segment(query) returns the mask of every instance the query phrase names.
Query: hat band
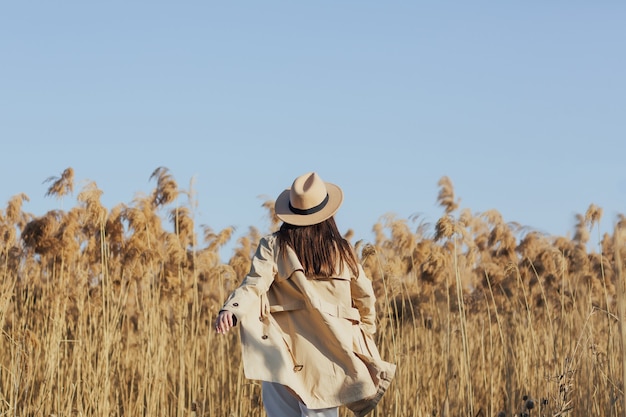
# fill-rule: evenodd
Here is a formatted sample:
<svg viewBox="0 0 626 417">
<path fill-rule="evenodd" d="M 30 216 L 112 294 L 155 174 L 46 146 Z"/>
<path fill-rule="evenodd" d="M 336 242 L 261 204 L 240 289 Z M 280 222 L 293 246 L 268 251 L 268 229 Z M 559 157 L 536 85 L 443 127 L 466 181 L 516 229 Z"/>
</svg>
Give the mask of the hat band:
<svg viewBox="0 0 626 417">
<path fill-rule="evenodd" d="M 320 211 L 325 207 L 329 200 L 329 196 L 327 193 L 326 196 L 324 200 L 318 205 L 314 207 L 307 209 L 299 209 L 292 206 L 291 202 L 289 202 L 289 208 L 293 213 L 301 215 L 308 215 L 316 213 Z"/>
</svg>

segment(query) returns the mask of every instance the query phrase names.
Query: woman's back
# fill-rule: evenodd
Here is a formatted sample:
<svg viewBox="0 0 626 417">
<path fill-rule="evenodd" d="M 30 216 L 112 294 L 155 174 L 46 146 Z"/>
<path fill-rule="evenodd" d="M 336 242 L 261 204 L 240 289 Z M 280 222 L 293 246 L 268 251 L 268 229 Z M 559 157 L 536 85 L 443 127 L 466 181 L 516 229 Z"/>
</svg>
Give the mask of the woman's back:
<svg viewBox="0 0 626 417">
<path fill-rule="evenodd" d="M 364 415 L 374 407 L 388 387 L 395 372 L 395 365 L 382 360 L 375 345 L 373 336 L 376 329 L 375 297 L 371 282 L 360 265 L 350 243 L 340 235 L 333 217 L 344 198 L 339 186 L 324 182 L 313 172 L 296 178 L 291 187 L 280 194 L 275 203 L 275 214 L 284 222 L 279 231 L 262 238 L 252 259 L 250 271 L 225 302 L 216 321 L 216 332 L 228 333 L 236 317 L 240 324 L 244 369 L 247 378 L 263 381 L 263 400 L 269 417 L 292 415 L 335 417 L 339 406 L 346 405 L 358 416 Z"/>
</svg>

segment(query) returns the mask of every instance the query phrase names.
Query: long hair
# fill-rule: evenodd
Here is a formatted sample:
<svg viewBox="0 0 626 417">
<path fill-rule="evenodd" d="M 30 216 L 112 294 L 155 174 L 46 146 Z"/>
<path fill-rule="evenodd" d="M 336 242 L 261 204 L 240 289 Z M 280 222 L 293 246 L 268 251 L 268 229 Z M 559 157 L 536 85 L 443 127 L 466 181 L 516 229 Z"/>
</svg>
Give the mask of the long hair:
<svg viewBox="0 0 626 417">
<path fill-rule="evenodd" d="M 341 236 L 333 217 L 320 223 L 307 226 L 297 226 L 286 223 L 282 224 L 278 232 L 278 240 L 280 249 L 284 252 L 289 247 L 293 249 L 304 269 L 305 275 L 310 276 L 325 277 L 327 278 L 339 273 L 336 269 L 341 268 L 346 264 L 354 276 L 358 276 L 358 261 L 350 243 Z"/>
</svg>

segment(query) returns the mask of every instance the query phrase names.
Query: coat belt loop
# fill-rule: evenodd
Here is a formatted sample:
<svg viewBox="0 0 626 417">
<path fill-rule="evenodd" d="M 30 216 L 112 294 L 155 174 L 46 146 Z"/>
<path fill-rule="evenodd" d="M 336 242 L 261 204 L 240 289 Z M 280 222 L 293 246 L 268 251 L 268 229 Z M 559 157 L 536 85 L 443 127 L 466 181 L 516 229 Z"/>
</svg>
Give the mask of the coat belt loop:
<svg viewBox="0 0 626 417">
<path fill-rule="evenodd" d="M 269 302 L 265 293 L 262 293 L 260 297 L 260 318 L 261 318 L 265 319 L 268 315 L 270 311 L 270 309 Z"/>
</svg>

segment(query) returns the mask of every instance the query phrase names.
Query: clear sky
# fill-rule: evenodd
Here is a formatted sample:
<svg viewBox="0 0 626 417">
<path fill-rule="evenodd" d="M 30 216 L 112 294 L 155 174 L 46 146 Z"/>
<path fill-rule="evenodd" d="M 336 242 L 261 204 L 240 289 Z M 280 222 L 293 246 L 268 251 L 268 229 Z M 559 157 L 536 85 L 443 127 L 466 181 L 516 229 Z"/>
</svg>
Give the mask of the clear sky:
<svg viewBox="0 0 626 417">
<path fill-rule="evenodd" d="M 107 207 L 131 202 L 138 193 L 150 193 L 156 184 L 148 178 L 157 167 L 166 166 L 184 190 L 193 179 L 197 205 L 196 222 L 218 230 L 231 225 L 244 234 L 251 225 L 263 231 L 270 227 L 261 195 L 274 198 L 298 176 L 311 170 L 344 188 L 345 202 L 336 218 L 342 231 L 353 228 L 357 239 L 372 240 L 371 228 L 384 213 L 434 224 L 443 212 L 436 204 L 439 178 L 449 176 L 463 207 L 478 213 L 495 208 L 508 220 L 554 235 L 572 234 L 576 213 L 584 214 L 592 202 L 604 210 L 603 229 L 610 230 L 618 213 L 625 213 L 626 189 L 626 1 L 482 1 L 462 2 L 390 1 L 269 1 L 91 1 L 9 1 L 0 7 L 0 177 L 0 208 L 14 195 L 25 192 L 31 200 L 22 209 L 40 216 L 50 209 L 74 207 L 76 194 L 90 180 L 105 192 L 101 200 Z M 46 195 L 48 177 L 59 176 L 66 167 L 75 169 L 76 189 L 74 196 L 61 202 Z"/>
</svg>

